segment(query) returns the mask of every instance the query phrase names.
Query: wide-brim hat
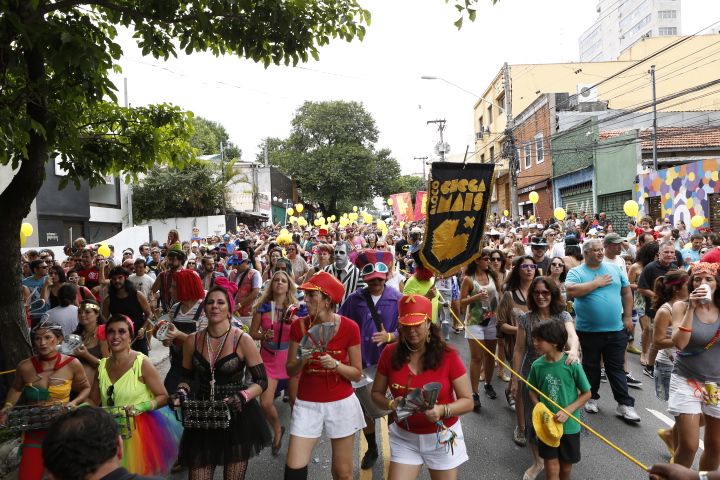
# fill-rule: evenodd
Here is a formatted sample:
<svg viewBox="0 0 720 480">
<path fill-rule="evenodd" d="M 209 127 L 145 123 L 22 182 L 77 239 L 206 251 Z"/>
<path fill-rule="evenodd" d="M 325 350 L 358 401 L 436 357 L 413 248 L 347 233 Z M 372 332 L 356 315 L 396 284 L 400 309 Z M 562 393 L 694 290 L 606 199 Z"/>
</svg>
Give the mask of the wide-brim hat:
<svg viewBox="0 0 720 480">
<path fill-rule="evenodd" d="M 238 249 L 242 250 L 246 250 L 249 246 L 249 241 L 247 240 L 240 240 L 238 243 Z"/>
<path fill-rule="evenodd" d="M 386 251 L 366 250 L 357 257 L 354 262 L 358 269 L 362 270 L 365 265 L 372 264 L 382 263 L 388 266 L 388 271 L 392 264 L 393 258 L 392 254 Z M 363 276 L 364 280 L 367 281 L 377 278 L 382 279 L 387 279 L 387 273 L 380 272 L 373 270 L 373 272 Z"/>
<path fill-rule="evenodd" d="M 561 438 L 563 434 L 563 424 L 555 420 L 554 415 L 544 403 L 538 402 L 533 409 L 532 418 L 533 425 L 537 436 L 542 442 L 552 447 L 559 447 Z"/>
<path fill-rule="evenodd" d="M 409 295 L 403 295 L 399 301 L 398 309 L 399 319 L 399 324 L 406 326 L 416 326 L 422 323 L 428 318 L 432 318 L 432 302 L 424 296 L 417 294 L 411 294 Z"/>
<path fill-rule="evenodd" d="M 532 237 L 530 244 L 531 248 L 533 246 L 548 247 L 550 246 L 546 238 L 542 237 Z"/>
<path fill-rule="evenodd" d="M 298 287 L 298 290 L 313 291 L 319 291 L 330 297 L 334 304 L 338 304 L 342 302 L 345 292 L 345 286 L 336 278 L 327 272 L 321 271 L 312 276 L 309 281 Z"/>
</svg>

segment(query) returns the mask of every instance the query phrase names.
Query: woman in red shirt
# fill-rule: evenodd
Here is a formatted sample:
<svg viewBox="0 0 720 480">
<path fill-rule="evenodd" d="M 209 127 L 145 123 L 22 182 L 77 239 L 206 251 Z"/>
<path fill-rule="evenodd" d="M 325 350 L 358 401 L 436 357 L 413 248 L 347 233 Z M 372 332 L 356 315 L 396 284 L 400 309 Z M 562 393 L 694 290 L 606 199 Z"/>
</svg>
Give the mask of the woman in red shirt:
<svg viewBox="0 0 720 480">
<path fill-rule="evenodd" d="M 324 427 L 332 443 L 332 475 L 334 480 L 351 479 L 354 447 L 354 434 L 365 427 L 363 412 L 351 384 L 360 380 L 362 374 L 361 369 L 360 331 L 356 322 L 335 313 L 336 305 L 342 301 L 345 290 L 341 282 L 326 272 L 319 272 L 298 288 L 305 291 L 305 301 L 309 316 L 296 320 L 291 327 L 286 369 L 289 378 L 300 374 L 297 396 L 292 415 L 289 446 L 284 476 L 286 480 L 306 479 L 308 475 L 308 463 Z M 326 346 L 326 353 L 322 355 L 316 352 L 306 360 L 297 360 L 299 342 L 311 327 L 330 322 L 335 324 L 334 334 Z"/>
<path fill-rule="evenodd" d="M 391 424 L 389 428 L 389 439 L 391 455 L 388 480 L 417 478 L 424 463 L 428 468 L 431 478 L 457 479 L 458 466 L 468 460 L 462 429 L 458 416 L 473 411 L 472 393 L 465 367 L 456 350 L 445 343 L 438 325 L 432 323 L 432 303 L 421 295 L 404 295 L 399 302 L 399 329 L 400 337 L 397 342 L 386 346 L 381 355 L 372 389 L 372 399 L 379 408 L 397 411 L 398 403 L 411 391 L 432 382 L 440 382 L 441 388 L 434 408 L 422 413 L 416 413 L 404 420 Z M 393 395 L 393 401 L 385 397 L 388 387 Z"/>
</svg>

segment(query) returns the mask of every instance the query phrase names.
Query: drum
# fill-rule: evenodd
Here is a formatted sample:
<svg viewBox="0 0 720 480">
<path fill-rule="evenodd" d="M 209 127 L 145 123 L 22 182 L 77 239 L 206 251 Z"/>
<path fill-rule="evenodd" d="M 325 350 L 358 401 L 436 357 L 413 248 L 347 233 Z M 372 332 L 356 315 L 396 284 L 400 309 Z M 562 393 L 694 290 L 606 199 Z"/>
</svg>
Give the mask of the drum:
<svg viewBox="0 0 720 480">
<path fill-rule="evenodd" d="M 371 398 L 371 391 L 377 366 L 372 366 L 363 370 L 363 375 L 359 382 L 352 382 L 352 385 L 365 414 L 370 418 L 375 419 L 384 417 L 392 411 L 379 409 L 373 402 Z"/>
<path fill-rule="evenodd" d="M 74 350 L 83 344 L 82 338 L 78 335 L 74 334 L 69 334 L 71 335 L 66 336 L 60 344 L 55 347 L 56 351 L 64 355 L 74 355 Z"/>
<path fill-rule="evenodd" d="M 20 406 L 15 406 L 8 410 L 8 419 L 6 423 L 5 428 L 13 432 L 29 430 L 44 430 L 48 428 L 54 419 L 67 411 L 61 402 L 56 404 Z"/>
<path fill-rule="evenodd" d="M 123 409 L 120 407 L 112 406 L 114 407 L 97 407 L 99 408 L 112 416 L 115 420 L 119 427 L 121 437 L 124 439 L 132 438 L 132 431 L 136 429 L 135 417 L 131 415 L 128 411 Z"/>
<path fill-rule="evenodd" d="M 159 321 L 154 329 L 153 334 L 156 339 L 160 341 L 163 341 L 167 339 L 167 335 L 166 334 L 168 330 L 173 324 L 168 320 Z"/>
<path fill-rule="evenodd" d="M 211 400 L 186 400 L 181 403 L 182 421 L 184 428 L 189 429 L 201 428 L 202 429 L 224 429 L 230 426 L 231 415 L 228 405 L 223 401 L 219 400 L 215 401 Z"/>
</svg>

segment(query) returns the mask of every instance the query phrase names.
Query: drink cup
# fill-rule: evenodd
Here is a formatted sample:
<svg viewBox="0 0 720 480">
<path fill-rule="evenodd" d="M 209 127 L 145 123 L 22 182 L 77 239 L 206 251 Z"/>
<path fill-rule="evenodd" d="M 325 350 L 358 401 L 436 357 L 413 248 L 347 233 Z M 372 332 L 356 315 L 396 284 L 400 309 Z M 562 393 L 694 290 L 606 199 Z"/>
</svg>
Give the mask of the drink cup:
<svg viewBox="0 0 720 480">
<path fill-rule="evenodd" d="M 708 304 L 712 302 L 712 298 L 710 288 L 706 285 L 701 285 L 695 290 L 699 293 L 701 293 L 701 289 L 703 289 L 702 292 L 704 292 L 705 296 L 704 297 L 700 299 L 700 303 L 703 304 Z"/>
</svg>

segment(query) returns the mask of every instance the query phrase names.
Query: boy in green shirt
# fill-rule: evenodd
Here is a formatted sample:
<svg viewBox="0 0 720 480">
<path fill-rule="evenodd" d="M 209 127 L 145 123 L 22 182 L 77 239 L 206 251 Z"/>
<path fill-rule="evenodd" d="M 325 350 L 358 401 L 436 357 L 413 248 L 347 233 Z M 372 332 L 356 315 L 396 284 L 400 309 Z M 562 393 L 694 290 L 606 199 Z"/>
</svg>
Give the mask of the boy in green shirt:
<svg viewBox="0 0 720 480">
<path fill-rule="evenodd" d="M 590 385 L 580 364 L 566 365 L 564 349 L 568 338 L 566 329 L 562 323 L 556 320 L 551 319 L 540 322 L 532 331 L 532 338 L 536 350 L 541 356 L 533 363 L 527 381 L 565 409 L 573 414 L 572 418 L 544 399 L 541 401 L 555 414 L 554 419 L 564 425 L 559 447 L 552 447 L 538 440 L 538 455 L 545 460 L 546 480 L 563 479 L 570 479 L 572 464 L 580 462 L 580 424 L 574 419 L 579 419 L 578 409 L 591 398 Z M 537 392 L 530 390 L 529 394 L 534 406 L 540 401 Z"/>
</svg>

